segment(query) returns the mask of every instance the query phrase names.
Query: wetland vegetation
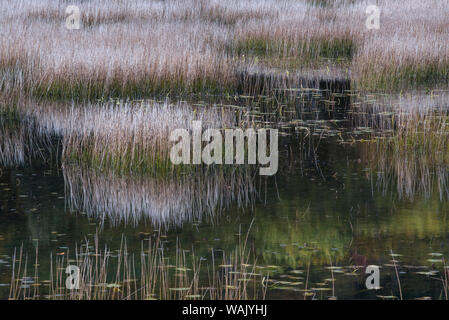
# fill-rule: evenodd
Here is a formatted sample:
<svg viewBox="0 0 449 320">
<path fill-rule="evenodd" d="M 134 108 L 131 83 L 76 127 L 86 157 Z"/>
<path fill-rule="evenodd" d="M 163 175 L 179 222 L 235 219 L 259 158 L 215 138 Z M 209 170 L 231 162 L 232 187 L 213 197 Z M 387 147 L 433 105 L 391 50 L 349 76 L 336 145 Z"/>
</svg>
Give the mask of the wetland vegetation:
<svg viewBox="0 0 449 320">
<path fill-rule="evenodd" d="M 251 0 L 203 1 L 62 1 L 0 0 L 0 221 L 0 298 L 5 299 L 438 299 L 448 299 L 449 175 L 449 7 L 446 0 L 416 1 L 376 1 L 382 15 L 378 31 L 365 28 L 367 1 Z M 170 132 L 179 128 L 191 131 L 192 120 L 201 120 L 204 129 L 262 128 L 279 130 L 279 171 L 273 176 L 258 176 L 258 165 L 173 165 L 170 160 Z M 80 30 L 66 29 L 66 6 L 76 4 L 80 9 Z M 365 269 L 369 265 L 380 266 L 380 288 L 367 290 Z M 80 267 L 79 289 L 67 289 L 65 269 L 70 265 Z"/>
</svg>

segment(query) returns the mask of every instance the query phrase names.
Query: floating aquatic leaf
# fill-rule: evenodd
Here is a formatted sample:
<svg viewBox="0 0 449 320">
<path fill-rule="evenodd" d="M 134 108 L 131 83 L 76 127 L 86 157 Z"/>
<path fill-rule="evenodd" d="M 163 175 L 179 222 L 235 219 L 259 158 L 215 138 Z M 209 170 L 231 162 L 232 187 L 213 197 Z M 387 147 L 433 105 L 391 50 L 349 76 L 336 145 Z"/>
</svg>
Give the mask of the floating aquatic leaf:
<svg viewBox="0 0 449 320">
<path fill-rule="evenodd" d="M 287 285 L 295 285 L 295 282 L 283 281 L 277 281 L 276 284 Z"/>
</svg>

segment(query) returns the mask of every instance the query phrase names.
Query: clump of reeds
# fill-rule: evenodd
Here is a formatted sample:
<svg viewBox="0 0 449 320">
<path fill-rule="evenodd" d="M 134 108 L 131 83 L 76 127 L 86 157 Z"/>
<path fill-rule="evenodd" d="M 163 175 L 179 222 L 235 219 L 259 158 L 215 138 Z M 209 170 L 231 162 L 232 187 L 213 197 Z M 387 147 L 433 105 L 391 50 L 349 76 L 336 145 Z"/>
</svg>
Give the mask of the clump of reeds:
<svg viewBox="0 0 449 320">
<path fill-rule="evenodd" d="M 159 236 L 142 241 L 142 251 L 134 253 L 128 250 L 124 238 L 119 250 L 102 249 L 96 236 L 93 244 L 86 242 L 73 250 L 53 255 L 50 260 L 49 273 L 44 274 L 39 270 L 38 249 L 33 260 L 34 266 L 30 269 L 30 261 L 22 246 L 19 251 L 14 253 L 14 263 L 12 273 L 9 299 L 89 300 L 109 300 L 202 299 L 236 300 L 254 298 L 264 298 L 266 291 L 259 276 L 250 267 L 252 256 L 246 245 L 246 239 L 242 239 L 233 252 L 228 255 L 223 253 L 222 261 L 215 261 L 213 251 L 210 259 L 200 259 L 194 252 L 183 250 L 177 241 L 175 256 L 167 254 Z M 69 265 L 79 267 L 78 288 L 69 289 L 66 284 L 69 274 L 64 273 Z"/>
<path fill-rule="evenodd" d="M 392 185 L 396 185 L 399 197 L 411 198 L 420 193 L 428 198 L 436 186 L 442 200 L 449 195 L 449 177 L 448 173 L 449 163 L 449 150 L 448 137 L 449 111 L 447 107 L 447 92 L 437 92 L 400 96 L 386 104 L 380 96 L 378 101 L 370 99 L 356 107 L 354 118 L 359 126 L 370 127 L 374 129 L 373 135 L 374 143 L 366 143 L 361 146 L 362 161 L 369 164 L 373 172 L 377 172 L 376 176 L 380 187 L 386 192 Z"/>
<path fill-rule="evenodd" d="M 187 130 L 191 135 L 193 121 L 201 122 L 201 131 L 211 128 L 221 130 L 239 127 L 243 129 L 261 125 L 258 113 L 252 113 L 241 107 L 233 105 L 220 105 L 204 103 L 192 104 L 182 101 L 171 103 L 167 100 L 160 102 L 152 100 L 112 100 L 82 103 L 75 102 L 68 103 L 28 100 L 16 104 L 14 111 L 21 119 L 25 119 L 29 125 L 25 126 L 31 136 L 37 139 L 41 137 L 54 138 L 55 143 L 62 145 L 61 156 L 63 163 L 87 167 L 99 170 L 108 170 L 122 174 L 167 174 L 189 172 L 204 169 L 203 166 L 184 164 L 174 166 L 170 159 L 171 147 L 177 142 L 169 140 L 171 133 L 177 129 Z M 203 140 L 202 145 L 207 145 Z M 225 168 L 231 169 L 230 165 Z"/>
<path fill-rule="evenodd" d="M 228 58 L 219 50 L 221 36 L 213 36 L 224 32 L 214 25 L 190 16 L 190 4 L 174 3 L 163 5 L 141 1 L 135 1 L 126 5 L 108 3 L 100 0 L 90 4 L 78 3 L 84 27 L 80 30 L 66 30 L 65 25 L 65 3 L 10 3 L 2 12 L 2 27 L 9 36 L 0 37 L 1 48 L 0 71 L 5 83 L 4 88 L 9 89 L 17 88 L 32 95 L 49 97 L 54 99 L 67 98 L 98 98 L 104 96 L 125 96 L 138 97 L 156 94 L 183 93 L 223 90 L 233 85 L 234 78 L 231 64 L 227 63 Z M 52 39 L 60 39 L 56 42 L 51 40 L 48 34 L 52 34 Z"/>
</svg>

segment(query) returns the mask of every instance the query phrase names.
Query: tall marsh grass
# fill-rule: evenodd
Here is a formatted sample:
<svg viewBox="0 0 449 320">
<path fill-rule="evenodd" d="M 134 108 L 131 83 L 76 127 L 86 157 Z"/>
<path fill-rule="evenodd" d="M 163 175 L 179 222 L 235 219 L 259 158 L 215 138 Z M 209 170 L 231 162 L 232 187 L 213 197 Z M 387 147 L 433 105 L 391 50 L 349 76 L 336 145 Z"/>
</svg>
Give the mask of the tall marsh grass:
<svg viewBox="0 0 449 320">
<path fill-rule="evenodd" d="M 171 164 L 169 157 L 171 143 L 169 139 L 171 132 L 176 129 L 191 129 L 193 119 L 202 121 L 204 128 L 216 128 L 231 127 L 234 121 L 233 114 L 217 108 L 207 109 L 203 107 L 195 109 L 185 104 L 172 105 L 166 104 L 151 104 L 134 105 L 129 102 L 122 105 L 104 104 L 98 107 L 83 109 L 71 109 L 70 126 L 63 136 L 63 161 L 81 163 L 97 168 L 111 168 L 118 172 L 125 172 L 134 171 L 147 172 L 157 170 L 175 170 Z"/>
</svg>

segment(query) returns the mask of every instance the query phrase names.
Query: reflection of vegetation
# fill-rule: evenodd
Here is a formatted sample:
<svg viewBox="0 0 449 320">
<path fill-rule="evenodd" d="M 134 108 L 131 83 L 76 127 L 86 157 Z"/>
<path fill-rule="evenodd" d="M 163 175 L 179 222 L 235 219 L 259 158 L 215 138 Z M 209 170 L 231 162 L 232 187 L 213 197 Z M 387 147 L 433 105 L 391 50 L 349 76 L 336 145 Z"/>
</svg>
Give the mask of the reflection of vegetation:
<svg viewBox="0 0 449 320">
<path fill-rule="evenodd" d="M 290 200 L 285 203 L 278 205 L 276 211 L 280 215 L 270 219 L 261 219 L 255 227 L 255 242 L 262 244 L 259 248 L 264 263 L 278 265 L 292 268 L 305 267 L 308 262 L 314 266 L 325 265 L 329 264 L 330 254 L 335 262 L 342 263 L 346 254 L 345 250 L 350 243 L 351 237 L 349 227 L 341 226 L 342 230 L 320 216 L 310 217 L 315 213 L 307 212 L 297 212 L 296 216 L 287 216 L 290 212 Z M 275 220 L 279 220 L 280 216 L 286 220 L 282 223 L 276 223 Z"/>
<path fill-rule="evenodd" d="M 253 171 L 247 168 L 238 168 L 234 170 L 210 169 L 186 175 L 170 175 L 163 177 L 142 176 L 134 175 L 118 175 L 111 173 L 100 173 L 96 170 L 89 170 L 65 165 L 63 168 L 68 200 L 72 209 L 85 212 L 103 222 L 106 218 L 114 224 L 127 223 L 137 224 L 149 220 L 154 226 L 181 226 L 186 222 L 196 222 L 204 220 L 214 221 L 217 214 L 234 205 L 241 207 L 251 206 L 255 202 L 256 192 Z"/>
<path fill-rule="evenodd" d="M 363 106 L 356 111 L 364 114 L 357 120 L 376 129 L 374 136 L 380 136 L 375 143 L 365 143 L 360 146 L 362 160 L 370 166 L 380 186 L 384 191 L 388 190 L 389 186 L 396 185 L 399 197 L 405 197 L 412 198 L 416 193 L 429 197 L 435 186 L 438 191 L 441 199 L 449 195 L 449 145 L 448 141 L 449 131 L 449 115 L 446 107 L 447 94 L 442 93 L 434 95 L 421 95 L 402 98 L 391 105 L 381 106 Z"/>
</svg>

